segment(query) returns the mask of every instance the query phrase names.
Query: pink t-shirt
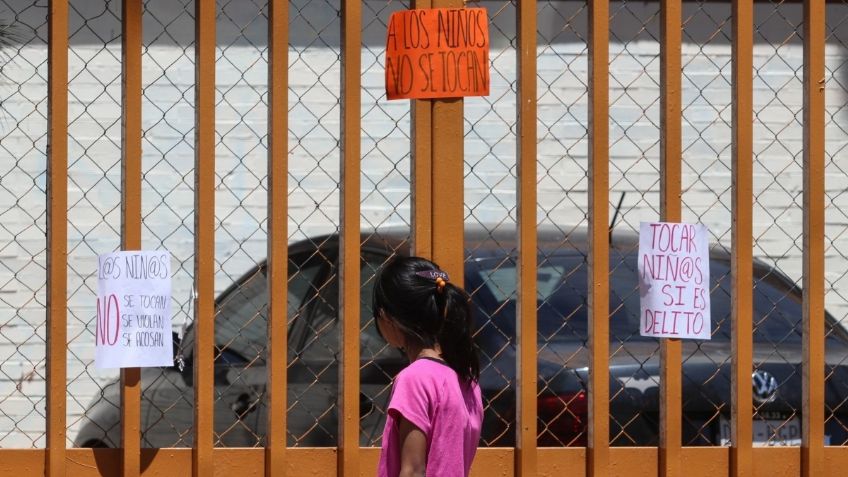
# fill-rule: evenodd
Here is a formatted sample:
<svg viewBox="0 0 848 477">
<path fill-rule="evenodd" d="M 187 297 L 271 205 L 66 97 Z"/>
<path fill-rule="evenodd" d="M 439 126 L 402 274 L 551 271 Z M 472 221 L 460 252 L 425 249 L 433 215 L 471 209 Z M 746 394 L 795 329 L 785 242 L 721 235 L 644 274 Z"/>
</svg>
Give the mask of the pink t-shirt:
<svg viewBox="0 0 848 477">
<path fill-rule="evenodd" d="M 442 362 L 433 359 L 421 358 L 413 362 L 395 377 L 382 440 L 382 449 L 378 469 L 378 477 L 397 477 L 400 470 L 399 420 L 401 415 L 421 430 L 426 436 L 428 446 L 425 476 L 430 477 L 467 477 L 475 454 L 480 435 L 483 415 L 480 389 L 476 382 L 462 383 L 454 370 Z"/>
</svg>

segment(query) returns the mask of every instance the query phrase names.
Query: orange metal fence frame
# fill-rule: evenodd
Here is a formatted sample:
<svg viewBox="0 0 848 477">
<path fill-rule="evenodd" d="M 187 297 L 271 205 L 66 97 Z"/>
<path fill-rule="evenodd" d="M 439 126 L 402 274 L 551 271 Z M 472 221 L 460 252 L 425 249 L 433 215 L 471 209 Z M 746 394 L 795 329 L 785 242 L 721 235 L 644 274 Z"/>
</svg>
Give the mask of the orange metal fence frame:
<svg viewBox="0 0 848 477">
<path fill-rule="evenodd" d="M 122 216 L 121 245 L 122 250 L 140 250 L 142 225 L 141 198 L 142 169 L 141 162 L 141 132 L 142 88 L 141 84 L 142 24 L 142 0 L 124 0 L 122 6 L 124 17 L 122 23 L 123 30 L 122 55 L 122 88 L 123 92 L 122 115 Z M 136 477 L 140 475 L 141 397 L 141 377 L 139 368 L 127 368 L 121 370 L 121 422 L 122 472 L 125 477 Z"/>
<path fill-rule="evenodd" d="M 752 450 L 752 409 L 747 403 L 752 403 L 752 389 L 747 385 L 753 365 L 752 334 L 752 292 L 753 281 L 751 268 L 753 249 L 752 215 L 753 199 L 753 135 L 752 130 L 753 112 L 753 79 L 751 73 L 753 66 L 753 7 L 750 1 L 735 0 L 732 5 L 733 22 L 732 67 L 732 88 L 733 92 L 732 119 L 732 237 L 731 282 L 733 293 L 731 301 L 732 352 L 731 399 L 731 438 L 730 463 L 733 474 L 741 477 L 753 475 Z M 737 293 L 746 289 L 747 293 Z"/>
<path fill-rule="evenodd" d="M 609 275 L 608 210 L 609 198 L 609 1 L 589 1 L 589 140 L 590 218 L 589 281 L 591 373 L 589 387 L 589 435 L 587 448 L 537 448 L 536 443 L 536 23 L 536 1 L 519 1 L 517 18 L 519 75 L 517 93 L 519 268 L 517 448 L 480 448 L 471 475 L 669 476 L 844 476 L 848 465 L 848 449 L 823 446 L 824 386 L 824 243 L 824 0 L 804 1 L 804 152 L 803 439 L 801 448 L 753 448 L 749 383 L 752 366 L 751 306 L 752 218 L 752 0 L 733 0 L 732 313 L 732 440 L 730 448 L 681 446 L 681 345 L 676 340 L 661 343 L 661 446 L 614 448 L 609 446 Z M 362 1 L 342 2 L 342 147 L 341 278 L 342 342 L 339 448 L 286 448 L 286 320 L 268 319 L 270 408 L 266 449 L 219 449 L 213 447 L 214 230 L 215 144 L 215 0 L 196 1 L 196 169 L 195 255 L 197 339 L 195 345 L 195 435 L 192 449 L 140 449 L 140 370 L 128 369 L 122 372 L 122 449 L 66 449 L 66 357 L 68 1 L 49 1 L 48 297 L 47 442 L 46 449 L 0 449 L 0 475 L 96 476 L 255 475 L 374 475 L 379 449 L 358 447 L 359 365 L 360 92 Z M 413 240 L 416 254 L 434 257 L 459 282 L 463 281 L 463 100 L 413 101 Z M 287 83 L 288 1 L 269 1 L 269 178 L 268 275 L 270 316 L 286 316 L 287 238 Z M 139 249 L 141 228 L 141 0 L 123 0 L 122 248 Z M 681 219 L 681 0 L 662 1 L 661 20 L 661 220 L 676 221 Z M 463 7 L 462 0 L 414 0 L 415 8 Z"/>
<path fill-rule="evenodd" d="M 268 158 L 268 269 L 267 273 L 268 293 L 268 345 L 269 363 L 267 367 L 267 387 L 269 391 L 269 406 L 265 456 L 265 476 L 285 475 L 287 453 L 286 449 L 287 345 L 288 215 L 288 90 L 288 47 L 288 0 L 272 0 L 269 4 L 269 63 L 268 73 L 269 95 L 268 121 L 269 127 Z"/>
</svg>

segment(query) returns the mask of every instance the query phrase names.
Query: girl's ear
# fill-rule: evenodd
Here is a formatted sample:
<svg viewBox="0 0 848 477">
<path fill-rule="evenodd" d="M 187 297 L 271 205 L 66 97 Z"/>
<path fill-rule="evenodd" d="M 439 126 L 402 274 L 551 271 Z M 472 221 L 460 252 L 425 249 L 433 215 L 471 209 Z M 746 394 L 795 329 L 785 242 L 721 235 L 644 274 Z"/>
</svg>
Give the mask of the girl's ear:
<svg viewBox="0 0 848 477">
<path fill-rule="evenodd" d="M 404 348 L 406 339 L 401 330 L 398 326 L 394 319 L 387 314 L 384 309 L 380 309 L 378 312 L 377 322 L 378 330 L 385 341 L 394 348 Z"/>
</svg>

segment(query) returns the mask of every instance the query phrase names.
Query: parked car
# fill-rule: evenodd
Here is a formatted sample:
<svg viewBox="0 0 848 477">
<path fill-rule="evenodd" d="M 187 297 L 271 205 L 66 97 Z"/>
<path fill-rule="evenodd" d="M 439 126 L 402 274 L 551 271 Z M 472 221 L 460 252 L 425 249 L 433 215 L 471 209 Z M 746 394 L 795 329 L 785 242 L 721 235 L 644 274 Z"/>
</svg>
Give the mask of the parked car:
<svg viewBox="0 0 848 477">
<path fill-rule="evenodd" d="M 587 436 L 588 330 L 586 235 L 582 232 L 564 233 L 555 229 L 538 230 L 538 445 L 585 445 Z M 289 246 L 288 323 L 288 443 L 292 446 L 329 446 L 337 444 L 339 331 L 338 320 L 338 237 L 333 235 L 308 239 Z M 215 418 L 216 446 L 263 446 L 267 414 L 266 389 L 267 286 L 264 263 L 248 271 L 217 298 L 215 329 Z M 515 388 L 516 280 L 514 235 L 477 229 L 465 232 L 469 253 L 465 265 L 465 286 L 473 294 L 477 327 L 476 341 L 484 354 L 480 382 L 486 407 L 481 445 L 513 446 L 515 429 Z M 639 302 L 636 259 L 637 235 L 616 232 L 610 247 L 610 442 L 614 445 L 657 445 L 659 432 L 659 340 L 639 336 Z M 758 444 L 796 445 L 801 441 L 801 291 L 785 276 L 763 262 L 754 261 L 754 372 L 752 378 L 755 410 L 754 437 Z M 712 340 L 683 342 L 683 444 L 688 445 L 722 445 L 729 439 L 730 386 L 730 255 L 716 246 L 710 255 Z M 392 377 L 406 364 L 403 355 L 382 343 L 374 327 L 370 305 L 372 275 L 394 253 L 409 253 L 405 232 L 362 236 L 360 405 L 361 445 L 373 445 L 380 436 Z M 170 368 L 149 368 L 142 371 L 142 415 L 143 445 L 154 447 L 190 446 L 192 442 L 194 328 L 188 327 L 179 346 L 180 364 Z M 827 368 L 825 433 L 833 444 L 848 443 L 848 365 L 842 363 L 848 353 L 848 335 L 830 314 L 826 315 Z M 115 446 L 120 442 L 119 385 L 112 383 L 86 413 L 90 419 L 74 439 L 82 447 Z"/>
</svg>

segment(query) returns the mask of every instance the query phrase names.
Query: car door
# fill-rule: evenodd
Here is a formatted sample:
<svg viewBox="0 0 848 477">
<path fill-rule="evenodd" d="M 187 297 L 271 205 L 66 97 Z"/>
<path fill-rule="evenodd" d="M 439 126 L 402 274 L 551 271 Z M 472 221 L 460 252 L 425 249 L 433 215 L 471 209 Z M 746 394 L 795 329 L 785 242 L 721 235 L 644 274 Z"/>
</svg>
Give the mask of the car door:
<svg viewBox="0 0 848 477">
<path fill-rule="evenodd" d="M 291 262 L 299 272 L 289 278 L 289 328 L 287 382 L 287 430 L 289 446 L 335 446 L 337 436 L 336 399 L 338 392 L 338 329 L 337 325 L 338 309 L 336 269 L 334 263 L 334 250 L 324 250 L 309 257 L 292 258 Z"/>
<path fill-rule="evenodd" d="M 256 266 L 232 285 L 216 300 L 214 340 L 214 367 L 213 414 L 214 441 L 216 446 L 255 446 L 262 431 L 259 427 L 255 412 L 264 390 L 264 346 L 266 333 L 263 329 L 267 322 L 267 287 L 264 266 Z M 193 324 L 185 332 L 180 348 L 184 358 L 185 368 L 180 370 L 176 367 L 167 369 L 146 388 L 143 397 L 145 443 L 156 447 L 192 445 L 192 430 L 195 390 L 193 379 L 195 328 Z"/>
<path fill-rule="evenodd" d="M 214 393 L 214 426 L 217 446 L 238 447 L 263 445 L 267 420 L 267 313 L 268 294 L 266 268 L 263 264 L 252 269 L 222 293 L 216 303 Z M 186 367 L 179 378 L 163 380 L 150 393 L 150 400 L 161 405 L 149 407 L 165 409 L 147 416 L 149 434 L 190 445 L 192 439 L 184 435 L 183 428 L 190 429 L 193 418 L 193 351 L 195 330 L 192 325 L 187 330 L 181 347 L 186 356 Z M 298 363 L 295 344 L 303 333 L 293 333 L 293 324 L 310 313 L 330 267 L 326 259 L 312 250 L 302 251 L 290 255 L 288 267 L 288 362 Z M 304 406 L 289 406 L 289 426 L 294 434 L 306 434 L 307 430 L 315 426 L 316 407 L 314 400 L 303 399 L 305 391 L 313 381 L 298 374 L 299 367 L 289 372 L 288 403 L 303 402 Z"/>
<path fill-rule="evenodd" d="M 264 267 L 258 267 L 239 281 L 237 285 L 219 299 L 216 309 L 215 332 L 215 369 L 214 373 L 215 389 L 214 399 L 215 405 L 214 425 L 216 445 L 226 447 L 257 445 L 263 432 L 258 420 L 257 407 L 264 395 L 266 370 L 265 366 L 267 326 L 267 281 Z"/>
<path fill-rule="evenodd" d="M 290 257 L 289 266 L 288 301 L 289 317 L 287 384 L 287 446 L 337 446 L 338 427 L 339 359 L 342 351 L 340 338 L 338 266 L 335 243 L 325 243 L 324 247 Z M 382 251 L 362 250 L 360 284 L 360 392 L 361 446 L 377 445 L 385 420 L 385 410 L 391 387 L 391 380 L 407 362 L 399 351 L 389 347 L 377 332 L 371 313 L 371 298 L 374 276 L 377 270 L 389 257 Z M 256 415 L 257 427 L 262 437 L 258 443 L 263 446 L 267 419 L 267 400 L 264 396 L 257 406 Z"/>
<path fill-rule="evenodd" d="M 313 288 L 315 295 L 309 298 L 291 328 L 290 350 L 294 353 L 289 365 L 289 445 L 327 446 L 337 445 L 339 381 L 339 361 L 342 351 L 339 321 L 339 300 L 338 263 L 334 260 L 332 268 L 320 276 Z M 370 306 L 374 274 L 387 258 L 384 253 L 363 250 L 360 271 L 360 331 L 359 335 L 360 359 L 360 445 L 372 445 L 379 439 L 385 419 L 385 409 L 390 391 L 391 378 L 407 363 L 400 352 L 387 346 L 377 332 L 373 320 Z"/>
<path fill-rule="evenodd" d="M 335 392 L 334 383 L 329 378 L 334 374 L 329 368 L 332 358 L 322 351 L 332 337 L 325 334 L 330 330 L 320 324 L 325 321 L 327 310 L 326 298 L 323 292 L 331 278 L 331 261 L 317 249 L 293 246 L 288 265 L 287 302 L 287 424 L 287 446 L 313 446 L 330 445 L 335 435 L 335 426 L 329 422 L 328 416 Z M 267 431 L 268 403 L 266 366 L 267 318 L 262 325 L 265 331 L 261 338 L 263 349 L 258 358 L 262 364 L 261 397 L 255 412 L 256 426 L 259 436 L 258 445 L 265 445 L 265 436 Z M 265 302 L 267 307 L 267 288 Z"/>
</svg>

